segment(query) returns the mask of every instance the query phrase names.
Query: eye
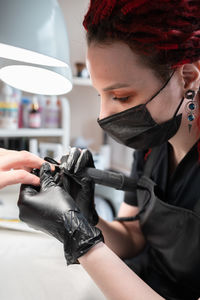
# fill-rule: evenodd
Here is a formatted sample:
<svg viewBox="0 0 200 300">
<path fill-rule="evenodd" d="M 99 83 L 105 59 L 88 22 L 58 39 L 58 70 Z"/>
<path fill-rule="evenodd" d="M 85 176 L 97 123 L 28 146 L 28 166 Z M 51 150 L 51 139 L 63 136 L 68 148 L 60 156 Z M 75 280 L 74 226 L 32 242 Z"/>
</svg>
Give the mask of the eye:
<svg viewBox="0 0 200 300">
<path fill-rule="evenodd" d="M 125 97 L 120 97 L 122 98 L 118 97 L 114 97 L 111 99 L 118 101 L 127 101 L 129 98 L 129 96 Z"/>
</svg>

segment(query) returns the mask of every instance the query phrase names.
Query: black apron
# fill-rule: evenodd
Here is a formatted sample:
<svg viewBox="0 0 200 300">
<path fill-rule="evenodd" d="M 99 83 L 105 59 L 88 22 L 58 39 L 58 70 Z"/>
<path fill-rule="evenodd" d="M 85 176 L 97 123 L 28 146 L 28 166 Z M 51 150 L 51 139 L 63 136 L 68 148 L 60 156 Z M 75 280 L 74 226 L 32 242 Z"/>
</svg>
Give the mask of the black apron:
<svg viewBox="0 0 200 300">
<path fill-rule="evenodd" d="M 139 264 L 143 267 L 136 273 L 141 273 L 141 278 L 163 297 L 168 300 L 196 300 L 200 295 L 200 216 L 190 210 L 168 204 L 160 199 L 159 194 L 159 189 L 156 183 L 150 179 L 153 167 L 155 165 L 157 152 L 155 147 L 150 155 L 146 163 L 144 173 L 138 182 L 137 195 L 139 210 L 138 214 L 133 220 L 139 219 L 142 231 L 147 241 L 147 246 L 143 254 L 136 258 L 136 267 Z M 134 270 L 134 259 L 131 264 Z"/>
</svg>

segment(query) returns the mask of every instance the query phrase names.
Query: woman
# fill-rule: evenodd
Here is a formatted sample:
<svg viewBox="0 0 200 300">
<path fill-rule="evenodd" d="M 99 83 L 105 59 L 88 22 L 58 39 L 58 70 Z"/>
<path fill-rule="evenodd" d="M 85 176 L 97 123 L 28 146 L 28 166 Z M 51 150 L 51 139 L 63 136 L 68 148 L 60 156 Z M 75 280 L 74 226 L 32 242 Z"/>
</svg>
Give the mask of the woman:
<svg viewBox="0 0 200 300">
<path fill-rule="evenodd" d="M 38 177 L 33 174 L 29 172 L 34 168 L 40 168 L 44 162 L 44 160 L 26 151 L 18 151 L 8 150 L 1 148 L 0 149 L 0 189 L 1 189 L 8 185 L 20 183 L 36 185 L 39 185 L 40 181 Z"/>
<path fill-rule="evenodd" d="M 200 258 L 199 254 L 200 244 L 200 190 L 199 186 L 200 172 L 199 163 L 200 145 L 199 114 L 200 60 L 200 2 L 187 0 L 172 1 L 168 0 L 152 1 L 148 0 L 132 1 L 125 0 L 115 1 L 91 0 L 90 7 L 84 21 L 88 43 L 87 62 L 93 84 L 101 98 L 101 108 L 98 122 L 101 127 L 117 141 L 135 149 L 132 176 L 137 182 L 136 192 L 127 193 L 116 220 L 109 223 L 98 217 L 95 211 L 93 200 L 93 184 L 81 175 L 81 171 L 86 167 L 93 165 L 91 155 L 87 150 L 71 149 L 70 153 L 62 158 L 58 180 L 53 177 L 47 163 L 42 167 L 40 172 L 41 190 L 39 191 L 30 186 L 22 188 L 19 200 L 20 214 L 22 219 L 32 226 L 51 234 L 64 243 L 65 256 L 68 264 L 80 263 L 100 287 L 108 299 L 171 299 L 197 299 L 200 295 L 199 279 L 200 271 Z M 120 259 L 138 257 L 132 263 L 132 270 Z"/>
</svg>

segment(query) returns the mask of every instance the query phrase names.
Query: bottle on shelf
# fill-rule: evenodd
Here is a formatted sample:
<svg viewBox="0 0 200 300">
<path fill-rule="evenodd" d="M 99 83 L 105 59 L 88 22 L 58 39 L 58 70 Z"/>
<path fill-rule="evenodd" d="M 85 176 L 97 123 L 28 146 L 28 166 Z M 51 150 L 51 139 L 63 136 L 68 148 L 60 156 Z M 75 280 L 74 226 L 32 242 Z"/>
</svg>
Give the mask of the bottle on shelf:
<svg viewBox="0 0 200 300">
<path fill-rule="evenodd" d="M 59 128 L 60 126 L 60 109 L 59 102 L 56 96 L 52 96 L 48 98 L 46 102 L 45 117 L 45 124 L 44 122 L 45 128 Z"/>
<path fill-rule="evenodd" d="M 29 128 L 40 128 L 41 126 L 41 114 L 39 108 L 38 100 L 37 96 L 33 96 L 33 97 L 30 110 L 29 113 Z"/>
<path fill-rule="evenodd" d="M 13 89 L 9 86 L 10 85 L 4 84 L 1 95 L 0 104 L 0 128 L 11 129 L 17 129 L 18 127 L 18 103 L 19 105 L 17 98 L 13 93 Z"/>
<path fill-rule="evenodd" d="M 45 126 L 45 118 L 46 102 L 46 96 L 42 95 L 38 95 L 38 99 L 39 109 L 41 117 L 41 128 L 44 128 Z"/>
<path fill-rule="evenodd" d="M 29 98 L 22 98 L 21 101 L 20 106 L 19 123 L 19 128 L 28 128 L 29 126 L 29 116 L 31 101 Z"/>
<path fill-rule="evenodd" d="M 58 123 L 58 127 L 61 128 L 62 126 L 62 103 L 60 102 L 62 102 L 60 98 L 57 99 L 58 112 L 58 116 L 59 120 Z"/>
</svg>

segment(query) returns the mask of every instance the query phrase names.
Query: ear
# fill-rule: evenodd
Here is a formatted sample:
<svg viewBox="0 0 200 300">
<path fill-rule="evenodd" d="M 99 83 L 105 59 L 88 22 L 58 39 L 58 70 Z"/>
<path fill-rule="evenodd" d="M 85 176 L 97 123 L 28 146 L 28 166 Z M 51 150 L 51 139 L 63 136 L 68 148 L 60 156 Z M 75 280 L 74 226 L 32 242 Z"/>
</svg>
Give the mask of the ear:
<svg viewBox="0 0 200 300">
<path fill-rule="evenodd" d="M 182 68 L 181 72 L 183 83 L 185 90 L 191 89 L 197 92 L 199 90 L 200 84 L 200 61 L 197 62 L 183 65 Z"/>
</svg>

